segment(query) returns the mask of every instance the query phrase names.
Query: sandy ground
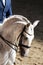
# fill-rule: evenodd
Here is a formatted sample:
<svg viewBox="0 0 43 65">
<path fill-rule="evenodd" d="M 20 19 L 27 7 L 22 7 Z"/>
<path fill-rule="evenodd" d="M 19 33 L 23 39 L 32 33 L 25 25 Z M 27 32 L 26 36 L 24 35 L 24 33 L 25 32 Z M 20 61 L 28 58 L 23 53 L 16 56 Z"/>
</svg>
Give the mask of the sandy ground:
<svg viewBox="0 0 43 65">
<path fill-rule="evenodd" d="M 39 40 L 35 40 L 37 39 L 33 40 L 30 50 L 28 57 L 24 57 L 22 58 L 19 54 L 18 52 L 17 54 L 16 61 L 16 65 L 43 65 L 43 41 Z"/>
</svg>

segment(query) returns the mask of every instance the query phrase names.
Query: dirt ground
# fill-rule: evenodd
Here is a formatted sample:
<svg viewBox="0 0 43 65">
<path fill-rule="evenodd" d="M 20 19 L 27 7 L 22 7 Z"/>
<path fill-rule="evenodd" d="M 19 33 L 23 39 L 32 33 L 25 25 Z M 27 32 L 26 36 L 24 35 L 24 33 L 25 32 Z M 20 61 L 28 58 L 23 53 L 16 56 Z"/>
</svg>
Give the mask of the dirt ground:
<svg viewBox="0 0 43 65">
<path fill-rule="evenodd" d="M 28 57 L 24 57 L 22 58 L 19 54 L 18 52 L 17 54 L 16 61 L 16 65 L 43 65 L 43 41 L 34 39 L 32 43 Z"/>
</svg>

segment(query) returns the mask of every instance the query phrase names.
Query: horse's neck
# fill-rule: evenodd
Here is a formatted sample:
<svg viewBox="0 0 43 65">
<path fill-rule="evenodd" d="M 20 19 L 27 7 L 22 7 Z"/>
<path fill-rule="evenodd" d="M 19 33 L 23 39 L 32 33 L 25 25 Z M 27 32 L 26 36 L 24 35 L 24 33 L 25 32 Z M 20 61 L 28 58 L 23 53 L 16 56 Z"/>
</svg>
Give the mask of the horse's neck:
<svg viewBox="0 0 43 65">
<path fill-rule="evenodd" d="M 10 25 L 7 27 L 3 27 L 3 28 L 2 32 L 3 30 L 2 34 L 5 38 L 11 41 L 12 41 L 16 40 L 18 36 L 19 36 L 22 31 L 24 27 L 24 25 L 22 24 L 18 24 L 16 23 L 14 24 L 10 26 Z"/>
</svg>

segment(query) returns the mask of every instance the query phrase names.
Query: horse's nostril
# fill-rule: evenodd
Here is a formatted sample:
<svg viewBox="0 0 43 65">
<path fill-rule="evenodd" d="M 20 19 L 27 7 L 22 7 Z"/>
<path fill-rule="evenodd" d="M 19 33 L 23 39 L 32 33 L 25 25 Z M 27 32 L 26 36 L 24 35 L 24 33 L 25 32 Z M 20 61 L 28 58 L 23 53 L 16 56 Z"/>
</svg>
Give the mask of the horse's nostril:
<svg viewBox="0 0 43 65">
<path fill-rule="evenodd" d="M 25 52 L 26 51 L 22 48 L 20 48 L 20 52 L 21 56 L 24 56 Z"/>
<path fill-rule="evenodd" d="M 21 56 L 24 57 L 24 53 L 21 53 Z"/>
<path fill-rule="evenodd" d="M 14 64 L 15 65 L 16 65 L 15 61 Z"/>
</svg>

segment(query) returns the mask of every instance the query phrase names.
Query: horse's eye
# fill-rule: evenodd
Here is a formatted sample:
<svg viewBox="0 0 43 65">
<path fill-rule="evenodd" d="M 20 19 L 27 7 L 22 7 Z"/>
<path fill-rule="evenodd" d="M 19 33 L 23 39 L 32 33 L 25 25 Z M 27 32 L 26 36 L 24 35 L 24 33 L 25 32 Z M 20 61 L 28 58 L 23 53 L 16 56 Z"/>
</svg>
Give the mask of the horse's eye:
<svg viewBox="0 0 43 65">
<path fill-rule="evenodd" d="M 29 38 L 25 37 L 26 40 Z"/>
<path fill-rule="evenodd" d="M 31 29 L 32 31 L 32 28 Z"/>
</svg>

